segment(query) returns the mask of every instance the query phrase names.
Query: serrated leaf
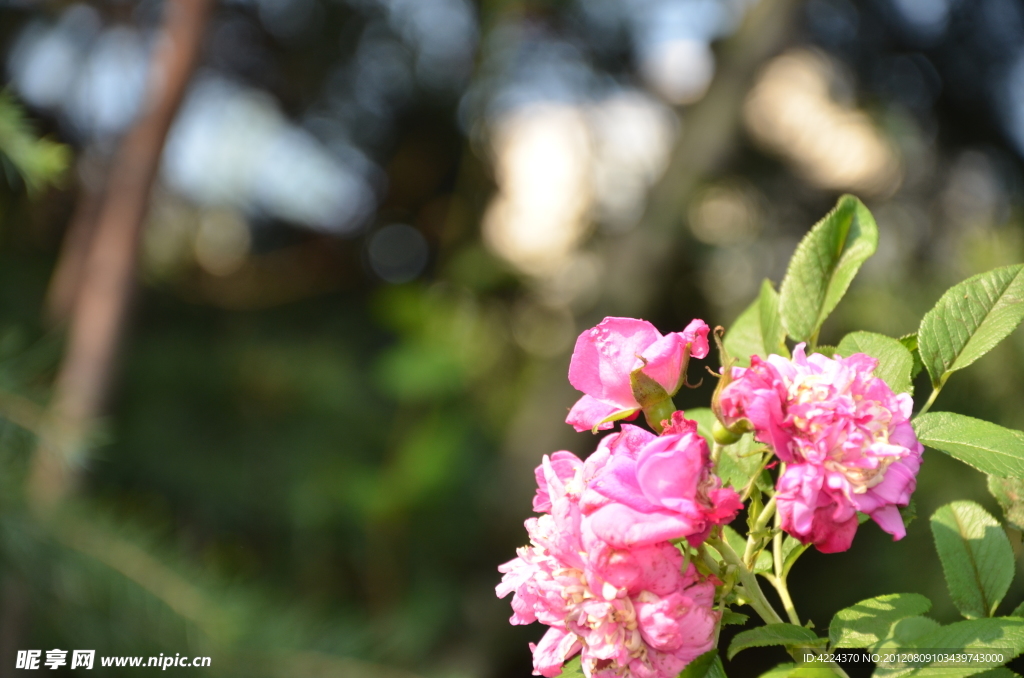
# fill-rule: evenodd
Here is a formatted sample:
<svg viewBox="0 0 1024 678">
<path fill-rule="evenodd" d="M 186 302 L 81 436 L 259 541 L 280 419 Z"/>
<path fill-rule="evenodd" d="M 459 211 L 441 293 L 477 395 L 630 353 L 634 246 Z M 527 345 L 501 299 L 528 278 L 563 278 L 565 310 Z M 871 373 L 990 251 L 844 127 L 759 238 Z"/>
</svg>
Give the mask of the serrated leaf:
<svg viewBox="0 0 1024 678">
<path fill-rule="evenodd" d="M 755 299 L 728 327 L 722 343 L 729 355 L 734 358 L 736 365 L 745 367 L 750 365 L 750 356 L 755 355 L 766 357 L 763 338 L 761 332 L 761 324 L 759 299 Z"/>
<path fill-rule="evenodd" d="M 765 354 L 776 354 L 789 357 L 790 353 L 785 343 L 786 334 L 784 329 L 779 311 L 779 296 L 769 280 L 765 279 L 762 284 L 758 301 L 760 328 Z"/>
<path fill-rule="evenodd" d="M 678 678 L 726 678 L 726 676 L 722 662 L 717 649 L 712 649 L 696 658 L 688 664 L 680 674 Z"/>
<path fill-rule="evenodd" d="M 874 375 L 882 379 L 896 393 L 914 393 L 910 375 L 913 367 L 913 356 L 900 341 L 883 335 L 869 332 L 855 332 L 845 336 L 837 347 L 836 353 L 846 358 L 855 353 L 864 353 L 878 360 L 878 365 L 874 371 Z"/>
<path fill-rule="evenodd" d="M 873 254 L 877 247 L 878 235 L 876 223 L 867 208 L 854 196 L 844 195 L 839 200 L 835 208 L 813 227 L 799 244 L 791 260 L 780 289 L 780 314 L 787 333 L 797 341 L 807 341 L 816 335 L 822 324 L 841 299 L 863 262 Z"/>
<path fill-rule="evenodd" d="M 900 343 L 911 353 L 914 360 L 914 364 L 911 373 L 911 378 L 916 378 L 924 367 L 923 363 L 921 359 L 918 344 L 917 333 L 912 333 L 899 338 Z"/>
<path fill-rule="evenodd" d="M 819 639 L 815 633 L 808 628 L 785 623 L 776 623 L 741 632 L 734 637 L 728 649 L 727 657 L 731 660 L 738 652 L 749 648 L 775 645 L 794 646 L 802 646 L 817 645 L 823 643 L 826 639 Z"/>
<path fill-rule="evenodd" d="M 885 595 L 864 600 L 835 614 L 830 624 L 829 633 L 831 646 L 835 648 L 859 648 L 876 646 L 891 634 L 893 626 L 902 619 L 921 615 L 931 609 L 931 602 L 921 594 L 906 593 Z"/>
<path fill-rule="evenodd" d="M 929 412 L 915 418 L 912 423 L 919 441 L 926 446 L 943 452 L 983 472 L 1000 477 L 1024 478 L 1024 432 L 1006 428 L 993 423 L 959 414 L 947 412 Z"/>
<path fill-rule="evenodd" d="M 947 290 L 932 309 L 923 316 L 917 335 L 921 357 L 935 387 L 942 385 L 952 372 L 965 368 L 989 351 L 1024 320 L 1024 263 L 992 270 L 972 277 Z"/>
<path fill-rule="evenodd" d="M 1008 652 L 1009 656 L 1004 655 L 1004 662 L 1007 662 L 1024 652 L 1024 620 L 1008 618 L 993 618 L 963 621 L 944 626 L 920 637 L 913 643 L 912 648 L 929 649 L 940 649 L 944 652 L 954 653 L 966 649 L 983 652 L 987 650 Z M 997 667 L 997 663 L 982 663 L 978 662 L 960 670 L 947 666 L 926 667 L 918 669 L 911 674 L 915 676 L 957 676 L 976 675 L 988 669 Z M 878 670 L 875 675 L 882 675 Z"/>
<path fill-rule="evenodd" d="M 723 612 L 722 621 L 722 625 L 745 625 L 749 619 L 748 615 L 736 612 L 732 610 L 727 609 Z"/>
<path fill-rule="evenodd" d="M 1019 530 L 1024 530 L 1024 480 L 1017 478 L 1002 478 L 992 475 L 988 475 L 988 488 L 990 492 L 1000 505 L 1003 510 L 1006 521 Z"/>
<path fill-rule="evenodd" d="M 980 618 L 992 615 L 1008 589 L 1014 575 L 1015 563 L 1010 543 L 1000 524 L 979 505 L 968 501 L 958 501 L 939 508 L 931 518 L 932 531 L 951 597 L 959 610 L 966 618 Z"/>
<path fill-rule="evenodd" d="M 811 353 L 818 353 L 830 358 L 834 357 L 837 350 L 837 347 L 829 345 L 818 345 Z"/>
</svg>

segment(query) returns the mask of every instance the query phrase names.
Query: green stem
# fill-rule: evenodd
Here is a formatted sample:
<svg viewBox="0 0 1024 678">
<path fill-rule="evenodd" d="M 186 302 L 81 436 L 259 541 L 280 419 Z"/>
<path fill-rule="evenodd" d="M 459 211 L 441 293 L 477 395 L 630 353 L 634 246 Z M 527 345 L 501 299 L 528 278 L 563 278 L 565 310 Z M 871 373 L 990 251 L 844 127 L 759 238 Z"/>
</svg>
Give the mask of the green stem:
<svg viewBox="0 0 1024 678">
<path fill-rule="evenodd" d="M 784 572 L 784 564 L 782 556 L 782 530 L 778 529 L 773 538 L 773 554 L 775 577 L 772 582 L 779 595 L 785 611 L 791 622 L 796 625 L 801 625 L 788 589 L 787 578 Z M 776 514 L 775 526 L 780 529 L 780 516 Z"/>
<path fill-rule="evenodd" d="M 749 533 L 746 548 L 743 557 L 743 561 L 747 567 L 752 567 L 756 554 L 757 548 L 761 541 L 760 537 L 755 537 L 756 534 L 764 530 L 774 514 L 776 505 L 776 498 L 774 495 L 765 505 L 751 529 Z"/>
<path fill-rule="evenodd" d="M 941 391 L 943 384 L 934 387 L 929 397 L 920 411 L 914 417 L 920 416 L 928 412 L 934 402 Z"/>
<path fill-rule="evenodd" d="M 754 573 L 744 565 L 739 556 L 723 538 L 711 538 L 707 541 L 724 557 L 727 563 L 736 566 L 740 582 L 743 587 L 743 592 L 749 604 L 766 623 L 781 623 L 782 619 L 774 610 L 761 589 Z"/>
<path fill-rule="evenodd" d="M 757 479 L 764 470 L 766 466 L 774 455 L 770 450 L 767 454 L 762 454 L 762 460 L 756 472 L 752 475 L 750 480 L 745 489 L 741 498 L 741 502 L 745 503 L 750 497 L 756 486 Z M 769 448 L 763 448 L 766 450 Z"/>
</svg>

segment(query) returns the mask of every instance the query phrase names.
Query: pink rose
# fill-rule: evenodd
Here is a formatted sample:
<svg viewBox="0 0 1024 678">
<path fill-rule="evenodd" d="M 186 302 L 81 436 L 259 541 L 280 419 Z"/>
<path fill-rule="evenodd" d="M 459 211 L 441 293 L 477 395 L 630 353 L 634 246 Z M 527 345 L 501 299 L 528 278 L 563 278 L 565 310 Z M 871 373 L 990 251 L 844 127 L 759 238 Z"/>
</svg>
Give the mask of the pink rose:
<svg viewBox="0 0 1024 678">
<path fill-rule="evenodd" d="M 735 490 L 720 487 L 720 481 L 712 472 L 709 452 L 705 440 L 697 433 L 696 422 L 686 420 L 681 412 L 674 412 L 671 424 L 660 437 L 629 425 L 623 425 L 621 433 L 608 436 L 600 444 L 612 450 L 603 466 L 589 483 L 589 488 L 610 501 L 594 510 L 591 517 L 593 530 L 598 537 L 613 545 L 628 547 L 685 537 L 695 544 L 702 542 L 713 526 L 730 522 L 743 506 Z"/>
<path fill-rule="evenodd" d="M 512 593 L 513 624 L 527 624 L 537 621 L 550 627 L 539 643 L 530 646 L 534 656 L 534 674 L 550 677 L 561 673 L 563 663 L 579 652 L 586 675 L 601 678 L 675 678 L 689 662 L 712 647 L 719 613 L 714 609 L 715 583 L 701 577 L 692 563 L 683 572 L 681 552 L 668 541 L 632 544 L 609 543 L 594 531 L 594 515 L 617 503 L 596 491 L 593 486 L 617 457 L 626 456 L 658 439 L 639 428 L 628 426 L 620 433 L 606 437 L 586 462 L 563 450 L 545 458 L 537 471 L 538 490 L 533 503 L 541 515 L 525 521 L 531 544 L 519 549 L 516 558 L 498 568 L 505 575 L 495 590 L 500 598 Z M 691 489 L 698 493 L 700 485 L 679 477 L 667 483 L 649 477 L 643 482 L 654 487 L 654 495 L 678 506 Z M 671 428 L 671 436 L 690 436 L 690 424 L 679 415 Z M 680 468 L 703 474 L 703 461 L 685 461 Z M 651 463 L 664 464 L 654 451 Z"/>
<path fill-rule="evenodd" d="M 580 431 L 612 428 L 614 420 L 634 418 L 641 408 L 634 395 L 630 378 L 631 373 L 638 369 L 656 382 L 670 395 L 675 394 L 683 384 L 688 357 L 704 358 L 708 352 L 708 326 L 701 320 L 694 320 L 680 333 L 661 334 L 651 323 L 639 319 L 607 317 L 599 325 L 584 332 L 578 338 L 570 364 L 568 381 L 584 394 L 571 409 L 566 421 Z"/>
<path fill-rule="evenodd" d="M 778 480 L 776 499 L 783 529 L 804 543 L 814 543 L 823 553 L 848 550 L 858 526 L 857 512 L 869 515 L 882 529 L 900 540 L 906 532 L 898 507 L 907 505 L 915 488 L 923 450 L 909 422 L 913 402 L 908 394 L 894 394 L 882 379 L 872 376 L 878 361 L 864 354 L 831 358 L 819 354 L 805 355 L 803 344 L 799 344 L 791 361 L 775 354 L 763 360 L 755 356 L 749 369 L 735 368 L 733 381 L 724 388 L 717 403 L 727 426 L 749 420 L 759 441 L 767 443 L 788 467 Z"/>
</svg>

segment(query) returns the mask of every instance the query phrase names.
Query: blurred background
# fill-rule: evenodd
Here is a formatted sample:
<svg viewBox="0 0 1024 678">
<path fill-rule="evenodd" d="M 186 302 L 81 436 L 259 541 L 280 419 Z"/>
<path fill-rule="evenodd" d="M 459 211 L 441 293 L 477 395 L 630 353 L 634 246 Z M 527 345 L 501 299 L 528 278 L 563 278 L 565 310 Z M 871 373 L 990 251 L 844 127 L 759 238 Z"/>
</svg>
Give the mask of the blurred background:
<svg viewBox="0 0 1024 678">
<path fill-rule="evenodd" d="M 0 676 L 13 675 L 16 649 L 95 649 L 99 655 L 209 654 L 212 667 L 177 671 L 188 675 L 497 678 L 526 677 L 542 626 L 510 627 L 508 602 L 495 599 L 496 569 L 525 541 L 535 465 L 556 448 L 589 453 L 597 440 L 562 423 L 577 395 L 565 380 L 574 337 L 606 315 L 643 316 L 668 333 L 697 317 L 726 326 L 751 301 L 764 277 L 779 282 L 799 237 L 847 191 L 863 197 L 878 219 L 882 241 L 821 337 L 831 345 L 853 328 L 905 335 L 950 284 L 1024 255 L 1024 3 L 1014 0 L 342 0 L 104 0 L 6 0 L 0 6 L 0 437 Z M 869 596 L 906 590 L 928 594 L 940 622 L 956 619 L 927 530 L 927 516 L 943 502 L 968 497 L 998 511 L 979 474 L 929 450 L 916 496 L 919 518 L 899 545 L 866 524 L 848 554 L 803 557 L 792 580 L 797 607 L 823 629 L 835 610 Z M 1024 429 L 1024 334 L 1019 332 L 948 386 L 936 405 Z M 753 676 L 785 658 L 781 650 L 764 648 L 726 664 L 731 676 Z M 676 398 L 681 407 L 707 406 L 711 384 Z M 1016 583 L 1003 612 L 1024 599 L 1024 585 Z"/>
</svg>

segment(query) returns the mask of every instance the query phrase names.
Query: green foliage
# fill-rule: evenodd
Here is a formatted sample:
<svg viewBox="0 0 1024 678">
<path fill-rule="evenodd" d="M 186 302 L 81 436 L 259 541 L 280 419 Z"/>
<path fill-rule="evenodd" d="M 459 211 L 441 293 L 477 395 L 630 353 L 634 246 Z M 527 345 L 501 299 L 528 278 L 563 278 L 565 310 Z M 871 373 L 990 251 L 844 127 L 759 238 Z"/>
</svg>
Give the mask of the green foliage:
<svg viewBox="0 0 1024 678">
<path fill-rule="evenodd" d="M 751 356 L 756 355 L 766 358 L 765 345 L 761 328 L 761 316 L 760 299 L 755 299 L 735 320 L 729 327 L 724 337 L 723 343 L 726 350 L 738 366 L 749 366 Z"/>
<path fill-rule="evenodd" d="M 914 419 L 912 423 L 919 440 L 922 444 L 941 451 L 986 473 L 1000 477 L 1024 478 L 1024 433 L 1003 427 L 993 423 L 967 416 L 948 412 L 928 412 Z"/>
<path fill-rule="evenodd" d="M 951 597 L 959 610 L 966 618 L 980 618 L 992 615 L 1008 589 L 1013 577 L 1015 564 L 1011 546 L 1000 524 L 980 506 L 972 502 L 958 501 L 942 507 L 933 514 L 931 521 L 933 535 Z M 940 643 L 929 647 L 953 647 Z"/>
<path fill-rule="evenodd" d="M 863 353 L 878 359 L 878 365 L 874 371 L 875 376 L 881 378 L 896 393 L 914 393 L 911 378 L 914 361 L 913 356 L 900 341 L 880 334 L 858 331 L 846 335 L 835 349 L 838 354 L 847 357 L 855 353 Z"/>
<path fill-rule="evenodd" d="M 931 608 L 931 602 L 925 597 L 919 594 L 908 593 L 904 594 L 890 594 L 864 600 L 835 614 L 830 624 L 829 635 L 831 646 L 837 648 L 870 648 L 878 645 L 890 636 L 896 623 L 907 618 L 923 614 Z"/>
<path fill-rule="evenodd" d="M 779 311 L 779 296 L 770 281 L 766 279 L 762 284 L 758 300 L 760 328 L 765 354 L 776 354 L 789 357 L 789 351 L 785 344 L 786 334 Z"/>
<path fill-rule="evenodd" d="M 37 138 L 21 107 L 9 92 L 3 90 L 0 94 L 0 165 L 7 176 L 8 183 L 14 183 L 12 173 L 16 173 L 31 193 L 36 193 L 48 185 L 57 183 L 65 172 L 70 161 L 71 154 L 68 147 L 48 139 Z"/>
<path fill-rule="evenodd" d="M 725 670 L 717 649 L 713 649 L 695 658 L 680 674 L 678 678 L 726 678 Z"/>
<path fill-rule="evenodd" d="M 780 311 L 783 324 L 788 334 L 797 341 L 815 341 L 822 324 L 843 296 L 863 262 L 875 252 L 878 240 L 877 226 L 870 212 L 856 197 L 844 195 L 839 200 L 835 208 L 813 227 L 799 244 L 791 260 L 780 290 Z"/>
<path fill-rule="evenodd" d="M 774 623 L 736 634 L 729 647 L 727 655 L 730 660 L 742 650 L 754 647 L 781 645 L 789 647 L 803 647 L 820 645 L 825 643 L 827 639 L 821 639 L 810 629 L 792 624 L 784 623 Z"/>
<path fill-rule="evenodd" d="M 943 626 L 931 632 L 918 637 L 911 647 L 924 649 L 939 648 L 952 652 L 969 649 L 977 651 L 992 650 L 1000 650 L 1009 651 L 1009 656 L 1004 656 L 1004 662 L 1009 661 L 1024 652 L 1024 619 L 1002 617 L 998 618 L 966 620 Z M 956 674 L 947 667 L 937 667 L 921 670 L 915 675 L 969 675 L 999 665 L 975 663 L 963 673 Z"/>
<path fill-rule="evenodd" d="M 760 466 L 763 454 L 757 450 L 763 446 L 755 441 L 752 434 L 745 434 L 736 443 L 722 447 L 716 471 L 724 484 L 741 491 L 745 488 Z M 693 408 L 685 412 L 685 417 L 698 422 L 698 431 L 706 440 L 710 448 L 714 444 L 712 429 L 716 419 L 710 408 Z"/>
<path fill-rule="evenodd" d="M 1024 317 L 1024 263 L 992 270 L 972 277 L 950 288 L 922 319 L 917 335 L 921 357 L 935 387 L 943 385 L 951 373 L 968 366 L 985 354 L 1017 327 Z"/>
<path fill-rule="evenodd" d="M 562 671 L 559 675 L 563 678 L 584 678 L 584 674 L 581 663 L 581 655 L 578 654 L 563 664 Z"/>
<path fill-rule="evenodd" d="M 722 621 L 722 625 L 744 625 L 749 619 L 749 615 L 738 613 L 727 608 L 723 613 Z"/>
<path fill-rule="evenodd" d="M 990 474 L 987 484 L 989 491 L 1002 507 L 1006 521 L 1019 530 L 1024 530 L 1024 480 L 1017 478 L 1001 478 Z"/>
<path fill-rule="evenodd" d="M 786 678 L 795 667 L 795 664 L 791 663 L 784 663 L 777 666 L 762 674 L 759 678 Z"/>
<path fill-rule="evenodd" d="M 723 527 L 723 535 L 725 539 L 736 553 L 742 554 L 746 547 L 746 538 L 740 535 L 731 527 L 727 525 Z M 754 564 L 754 572 L 771 572 L 773 565 L 772 554 L 766 550 L 762 550 L 759 554 Z"/>
<path fill-rule="evenodd" d="M 914 362 L 911 373 L 911 378 L 915 378 L 924 368 L 919 349 L 917 335 L 916 333 L 912 333 L 899 338 L 899 342 L 910 352 L 913 358 Z"/>
</svg>

